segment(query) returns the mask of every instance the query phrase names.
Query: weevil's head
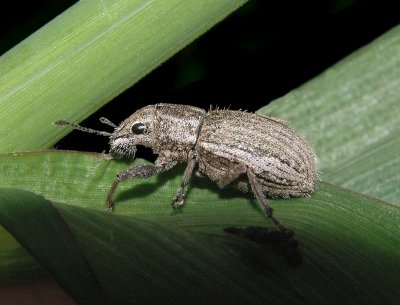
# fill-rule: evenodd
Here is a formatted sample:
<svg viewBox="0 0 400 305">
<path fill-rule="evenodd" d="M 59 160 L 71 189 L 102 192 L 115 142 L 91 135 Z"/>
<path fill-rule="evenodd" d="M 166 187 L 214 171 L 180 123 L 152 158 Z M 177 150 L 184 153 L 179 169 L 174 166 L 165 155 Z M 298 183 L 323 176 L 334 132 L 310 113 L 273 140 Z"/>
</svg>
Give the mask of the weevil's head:
<svg viewBox="0 0 400 305">
<path fill-rule="evenodd" d="M 110 153 L 116 158 L 135 158 L 136 146 L 140 145 L 148 147 L 152 147 L 152 130 L 155 105 L 151 105 L 140 109 L 122 122 L 115 130 L 110 137 Z"/>
<path fill-rule="evenodd" d="M 113 133 L 86 128 L 72 122 L 64 120 L 60 120 L 55 122 L 56 125 L 68 125 L 73 127 L 73 128 L 81 131 L 109 137 L 110 139 L 110 152 L 114 158 L 135 158 L 136 146 L 141 145 L 148 147 L 152 147 L 152 124 L 156 105 L 151 105 L 140 109 L 134 113 L 120 124 L 118 127 L 105 118 L 101 118 L 100 121 L 115 128 Z"/>
</svg>

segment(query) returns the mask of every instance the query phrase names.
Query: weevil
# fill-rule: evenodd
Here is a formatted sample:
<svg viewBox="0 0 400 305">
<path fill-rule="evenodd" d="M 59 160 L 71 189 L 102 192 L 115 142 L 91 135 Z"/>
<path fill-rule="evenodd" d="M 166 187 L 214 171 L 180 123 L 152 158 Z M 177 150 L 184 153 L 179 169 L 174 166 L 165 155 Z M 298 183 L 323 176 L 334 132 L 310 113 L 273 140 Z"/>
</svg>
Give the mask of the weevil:
<svg viewBox="0 0 400 305">
<path fill-rule="evenodd" d="M 111 210 L 114 205 L 112 197 L 118 185 L 123 181 L 138 178 L 146 178 L 170 169 L 180 162 L 187 162 L 180 187 L 171 203 L 174 208 L 184 203 L 185 195 L 191 175 L 195 172 L 212 180 L 221 188 L 231 185 L 244 192 L 252 192 L 262 207 L 267 217 L 281 230 L 285 229 L 274 216 L 267 197 L 307 197 L 313 192 L 316 172 L 314 154 L 309 144 L 285 121 L 274 117 L 241 111 L 222 109 L 212 109 L 208 111 L 192 106 L 161 103 L 142 107 L 117 126 L 104 118 L 100 120 L 116 129 L 112 133 L 90 129 L 64 120 L 56 121 L 56 125 L 69 125 L 78 130 L 110 137 L 110 153 L 115 158 L 130 157 L 134 159 L 138 144 L 150 148 L 159 156 L 153 164 L 139 164 L 118 173 L 110 188 L 106 198 L 106 206 Z"/>
</svg>

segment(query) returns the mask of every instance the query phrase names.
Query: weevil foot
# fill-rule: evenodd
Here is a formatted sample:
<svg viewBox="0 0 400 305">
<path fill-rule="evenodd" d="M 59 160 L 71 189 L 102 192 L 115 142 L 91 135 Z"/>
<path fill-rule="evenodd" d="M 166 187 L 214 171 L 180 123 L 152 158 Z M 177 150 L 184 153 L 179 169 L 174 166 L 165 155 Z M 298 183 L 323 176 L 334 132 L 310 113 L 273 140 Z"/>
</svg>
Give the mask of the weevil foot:
<svg viewBox="0 0 400 305">
<path fill-rule="evenodd" d="M 180 199 L 180 200 L 176 198 L 172 201 L 171 205 L 173 209 L 177 209 L 175 208 L 182 206 L 184 203 L 184 198 Z"/>
<path fill-rule="evenodd" d="M 106 202 L 106 206 L 105 211 L 110 212 L 112 212 L 114 207 L 114 204 L 112 200 L 107 200 Z"/>
<path fill-rule="evenodd" d="M 171 205 L 174 209 L 178 207 L 183 205 L 184 204 L 185 196 L 185 192 L 184 188 L 179 188 L 175 197 L 172 201 Z"/>
</svg>

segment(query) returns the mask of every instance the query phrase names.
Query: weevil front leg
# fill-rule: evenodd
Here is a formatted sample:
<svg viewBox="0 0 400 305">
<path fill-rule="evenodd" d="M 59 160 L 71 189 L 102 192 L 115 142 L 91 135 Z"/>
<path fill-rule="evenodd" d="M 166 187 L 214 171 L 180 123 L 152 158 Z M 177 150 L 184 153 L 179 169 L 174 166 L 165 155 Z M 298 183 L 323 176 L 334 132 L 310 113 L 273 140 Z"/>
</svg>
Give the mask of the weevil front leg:
<svg viewBox="0 0 400 305">
<path fill-rule="evenodd" d="M 197 155 L 194 151 L 190 151 L 189 154 L 188 159 L 188 163 L 183 176 L 180 188 L 177 191 L 177 193 L 173 200 L 171 204 L 173 208 L 175 208 L 184 204 L 184 201 L 188 183 L 193 172 L 198 163 L 198 159 Z"/>
<path fill-rule="evenodd" d="M 111 186 L 108 193 L 106 198 L 106 202 L 107 210 L 111 211 L 115 205 L 112 200 L 112 196 L 120 182 L 132 179 L 139 178 L 147 178 L 170 169 L 178 163 L 175 161 L 165 160 L 159 157 L 156 161 L 154 165 L 152 164 L 140 164 L 128 169 L 122 171 L 118 173 Z"/>
</svg>

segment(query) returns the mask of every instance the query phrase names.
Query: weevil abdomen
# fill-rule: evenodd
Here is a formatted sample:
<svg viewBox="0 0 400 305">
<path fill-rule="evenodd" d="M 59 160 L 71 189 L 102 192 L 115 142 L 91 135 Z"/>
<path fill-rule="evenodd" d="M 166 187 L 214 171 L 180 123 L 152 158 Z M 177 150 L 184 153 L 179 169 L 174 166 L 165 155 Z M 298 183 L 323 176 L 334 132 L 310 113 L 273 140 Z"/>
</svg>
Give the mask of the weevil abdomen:
<svg viewBox="0 0 400 305">
<path fill-rule="evenodd" d="M 197 141 L 196 150 L 199 156 L 199 171 L 214 181 L 218 183 L 227 172 L 234 171 L 240 163 L 253 171 L 265 194 L 272 197 L 307 196 L 313 191 L 315 176 L 315 159 L 312 150 L 303 138 L 283 121 L 270 117 L 240 111 L 222 110 L 213 110 L 207 114 Z M 241 175 L 231 184 L 244 191 L 250 191 L 250 186 L 246 175 Z"/>
</svg>

